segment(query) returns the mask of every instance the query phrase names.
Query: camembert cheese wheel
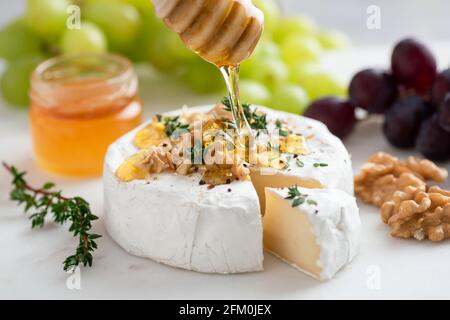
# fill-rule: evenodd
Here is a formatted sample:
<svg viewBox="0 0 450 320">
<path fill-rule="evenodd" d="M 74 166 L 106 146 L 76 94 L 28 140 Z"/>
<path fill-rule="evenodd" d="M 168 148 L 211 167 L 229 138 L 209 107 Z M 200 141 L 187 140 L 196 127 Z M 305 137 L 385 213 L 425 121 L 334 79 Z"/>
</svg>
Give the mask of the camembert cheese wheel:
<svg viewBox="0 0 450 320">
<path fill-rule="evenodd" d="M 271 170 L 252 168 L 249 179 L 228 181 L 228 183 L 212 186 L 202 183 L 202 174 L 196 171 L 183 176 L 169 170 L 136 179 L 119 179 L 117 173 L 124 163 L 140 151 L 136 146 L 136 136 L 152 125 L 151 121 L 128 133 L 110 146 L 105 159 L 104 180 L 106 227 L 112 238 L 128 252 L 179 268 L 208 273 L 239 273 L 263 270 L 263 242 L 269 251 L 319 279 L 328 279 L 353 258 L 358 249 L 360 226 L 359 215 L 353 196 L 353 179 L 350 157 L 341 141 L 330 133 L 323 123 L 310 119 L 257 106 L 258 112 L 266 113 L 268 128 L 279 126 L 280 122 L 296 135 L 289 135 L 288 139 L 303 139 L 306 151 L 285 149 L 283 155 L 284 163 L 282 167 L 272 166 Z M 301 205 L 291 208 L 289 199 L 284 199 L 287 188 L 295 186 L 303 193 L 310 190 L 310 206 Z M 206 113 L 214 106 L 190 108 L 187 112 Z M 292 238 L 292 247 L 287 251 L 282 241 L 288 241 Z M 276 233 L 289 237 L 279 241 L 273 240 Z M 178 110 L 166 116 L 180 115 L 186 111 Z M 284 227 L 280 229 L 275 226 L 287 226 L 289 221 L 293 223 L 292 228 Z M 282 206 L 290 210 L 279 212 Z M 294 237 L 297 230 L 300 237 Z M 157 125 L 151 130 L 159 130 Z M 309 240 L 304 242 L 302 237 Z"/>
</svg>

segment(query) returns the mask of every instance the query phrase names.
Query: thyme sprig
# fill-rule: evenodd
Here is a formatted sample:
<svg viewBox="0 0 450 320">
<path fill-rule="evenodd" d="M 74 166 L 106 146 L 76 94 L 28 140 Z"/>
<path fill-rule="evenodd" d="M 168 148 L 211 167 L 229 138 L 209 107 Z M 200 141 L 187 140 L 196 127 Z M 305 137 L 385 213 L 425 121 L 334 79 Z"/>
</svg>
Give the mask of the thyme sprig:
<svg viewBox="0 0 450 320">
<path fill-rule="evenodd" d="M 251 105 L 243 102 L 242 107 L 244 111 L 244 114 L 248 122 L 252 129 L 257 130 L 267 130 L 267 115 L 258 113 L 256 108 L 252 110 Z M 231 107 L 231 103 L 229 97 L 224 97 L 221 101 L 225 108 L 225 110 L 230 112 L 232 111 Z"/>
<path fill-rule="evenodd" d="M 177 132 L 186 132 L 189 128 L 189 124 L 186 124 L 179 121 L 180 116 L 169 117 L 158 115 L 157 116 L 158 121 L 163 123 L 165 127 L 165 132 L 169 138 L 170 137 L 175 133 Z"/>
<path fill-rule="evenodd" d="M 32 209 L 33 213 L 29 216 L 32 228 L 44 227 L 45 219 L 49 213 L 53 214 L 53 221 L 59 224 L 70 223 L 69 232 L 72 232 L 73 236 L 79 238 L 75 253 L 64 260 L 63 265 L 65 271 L 69 270 L 80 265 L 87 266 L 92 266 L 93 257 L 92 253 L 97 247 L 95 240 L 102 236 L 91 232 L 92 222 L 99 218 L 91 213 L 89 203 L 80 197 L 74 197 L 70 198 L 62 196 L 60 191 L 55 191 L 55 184 L 51 182 L 47 182 L 40 188 L 35 188 L 29 185 L 25 179 L 26 172 L 21 172 L 16 168 L 5 163 L 2 163 L 4 168 L 13 176 L 12 184 L 13 188 L 10 194 L 10 199 L 17 202 L 20 205 L 24 205 L 25 214 Z"/>
<path fill-rule="evenodd" d="M 313 165 L 315 168 L 326 167 L 329 165 L 326 163 L 314 163 Z"/>
<path fill-rule="evenodd" d="M 306 194 L 302 194 L 298 188 L 297 186 L 292 186 L 288 188 L 288 196 L 284 198 L 291 201 L 292 199 L 292 207 L 296 207 L 301 205 L 306 202 L 309 205 L 317 205 L 317 202 L 311 199 L 306 198 L 310 195 Z"/>
<path fill-rule="evenodd" d="M 297 166 L 300 167 L 304 167 L 305 166 L 303 161 L 297 158 L 296 161 Z"/>
</svg>

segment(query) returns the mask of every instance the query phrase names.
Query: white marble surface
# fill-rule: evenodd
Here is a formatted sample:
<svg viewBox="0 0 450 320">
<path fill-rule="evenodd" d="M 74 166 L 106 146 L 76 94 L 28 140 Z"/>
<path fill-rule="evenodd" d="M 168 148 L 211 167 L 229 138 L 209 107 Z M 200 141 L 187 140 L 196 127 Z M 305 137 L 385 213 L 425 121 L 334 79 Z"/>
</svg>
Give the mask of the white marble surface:
<svg viewBox="0 0 450 320">
<path fill-rule="evenodd" d="M 403 298 L 425 299 L 432 298 L 450 298 L 450 241 L 437 244 L 395 239 L 389 236 L 389 228 L 382 224 L 376 209 L 364 205 L 360 205 L 364 236 L 360 254 L 353 263 L 328 282 L 317 282 L 266 253 L 263 272 L 229 276 L 200 274 L 176 269 L 127 254 L 107 236 L 102 221 L 102 185 L 100 179 L 84 180 L 71 180 L 53 176 L 40 171 L 34 164 L 28 129 L 26 111 L 18 111 L 7 107 L 0 101 L 0 160 L 5 160 L 29 171 L 28 177 L 34 185 L 52 179 L 63 189 L 65 194 L 83 196 L 90 202 L 93 210 L 101 219 L 94 224 L 94 231 L 105 236 L 98 241 L 99 250 L 95 252 L 93 268 L 81 269 L 81 288 L 70 290 L 66 285 L 69 276 L 63 272 L 61 263 L 72 251 L 76 243 L 64 228 L 51 223 L 40 230 L 31 230 L 28 220 L 21 210 L 8 200 L 9 176 L 0 169 L 0 298 L 80 299 L 103 298 L 148 299 L 228 299 L 328 299 L 333 298 L 380 299 Z M 197 104 L 212 101 L 212 97 L 197 97 L 170 81 L 156 81 L 146 72 L 142 72 L 141 87 L 148 114 L 177 107 L 183 103 Z M 410 152 L 400 152 L 390 147 L 383 138 L 378 119 L 360 124 L 346 143 L 353 157 L 354 169 L 358 170 L 363 161 L 373 152 L 383 150 L 405 157 Z M 388 48 L 365 47 L 342 53 L 326 61 L 327 67 L 346 79 L 357 69 L 371 65 L 387 65 L 389 52 Z M 443 67 L 450 62 L 450 44 L 436 44 L 434 48 Z M 444 163 L 445 168 L 450 169 L 450 163 Z"/>
</svg>

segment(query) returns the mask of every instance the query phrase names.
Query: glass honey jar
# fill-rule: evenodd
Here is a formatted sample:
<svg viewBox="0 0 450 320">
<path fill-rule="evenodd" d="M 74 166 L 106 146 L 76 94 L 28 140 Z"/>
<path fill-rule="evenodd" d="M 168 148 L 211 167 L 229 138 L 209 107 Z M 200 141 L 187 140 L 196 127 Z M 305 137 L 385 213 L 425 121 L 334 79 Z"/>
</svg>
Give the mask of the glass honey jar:
<svg viewBox="0 0 450 320">
<path fill-rule="evenodd" d="M 33 73 L 31 80 L 30 98 L 31 102 L 30 121 L 34 152 L 38 165 L 43 169 L 53 173 L 70 176 L 81 177 L 97 176 L 102 174 L 103 160 L 108 146 L 122 135 L 139 125 L 142 121 L 142 115 L 143 107 L 137 93 L 138 87 L 138 80 L 131 63 L 126 59 L 120 56 L 111 54 L 84 54 L 82 55 L 63 56 L 50 59 L 39 65 Z"/>
</svg>

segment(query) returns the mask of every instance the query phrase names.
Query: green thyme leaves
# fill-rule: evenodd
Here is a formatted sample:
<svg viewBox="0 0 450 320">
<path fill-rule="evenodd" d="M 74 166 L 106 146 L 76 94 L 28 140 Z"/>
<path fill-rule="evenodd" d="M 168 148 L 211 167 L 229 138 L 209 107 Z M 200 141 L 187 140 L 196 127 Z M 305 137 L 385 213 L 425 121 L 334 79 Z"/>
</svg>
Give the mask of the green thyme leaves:
<svg viewBox="0 0 450 320">
<path fill-rule="evenodd" d="M 93 214 L 90 209 L 89 203 L 80 197 L 67 198 L 62 196 L 60 191 L 54 191 L 55 184 L 51 182 L 47 182 L 40 188 L 36 188 L 32 187 L 26 182 L 25 177 L 26 172 L 20 172 L 13 166 L 3 163 L 4 168 L 11 174 L 13 178 L 11 183 L 13 188 L 10 194 L 10 199 L 23 206 L 26 213 L 32 210 L 32 214 L 29 216 L 32 228 L 43 227 L 47 216 L 51 213 L 54 221 L 59 224 L 70 223 L 69 230 L 74 237 L 78 237 L 78 245 L 75 250 L 75 253 L 66 258 L 63 264 L 66 271 L 71 269 L 80 265 L 87 266 L 92 266 L 93 257 L 92 252 L 98 248 L 95 240 L 101 237 L 101 235 L 91 233 L 92 221 L 99 219 Z"/>
<path fill-rule="evenodd" d="M 305 203 L 305 202 L 309 205 L 318 205 L 317 202 L 311 199 L 307 199 L 309 195 L 307 194 L 302 194 L 296 185 L 288 188 L 288 194 L 286 198 L 285 196 L 285 199 L 290 200 L 292 200 L 292 207 L 296 207 L 301 205 Z"/>
</svg>

